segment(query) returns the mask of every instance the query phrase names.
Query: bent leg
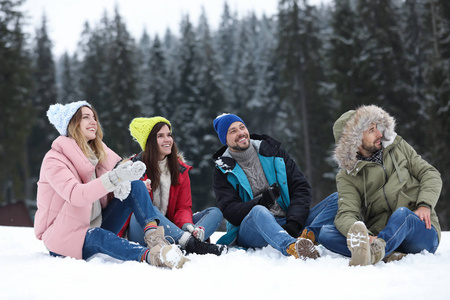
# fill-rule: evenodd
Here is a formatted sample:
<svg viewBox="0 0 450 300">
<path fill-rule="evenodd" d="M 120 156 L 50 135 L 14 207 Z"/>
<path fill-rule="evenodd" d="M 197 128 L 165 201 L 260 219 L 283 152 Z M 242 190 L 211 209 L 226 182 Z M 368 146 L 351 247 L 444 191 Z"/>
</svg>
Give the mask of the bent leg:
<svg viewBox="0 0 450 300">
<path fill-rule="evenodd" d="M 277 222 L 274 216 L 270 213 L 268 209 L 260 205 L 256 205 L 244 219 L 241 223 L 239 230 L 237 241 L 237 245 L 249 248 L 261 248 L 270 245 L 286 256 L 290 255 L 286 251 L 289 245 L 296 242 L 296 239 L 289 235 Z"/>
<path fill-rule="evenodd" d="M 173 223 L 158 210 L 158 208 L 154 207 L 154 211 L 156 212 L 156 217 L 159 221 L 159 226 L 164 227 L 164 236 L 172 238 L 167 238 L 167 241 L 171 243 L 177 243 L 180 239 L 184 232 L 183 230 L 178 227 Z M 129 230 L 128 235 L 128 240 L 136 242 L 142 245 L 146 245 L 144 238 L 144 227 L 138 221 L 136 214 L 133 214 L 130 220 Z"/>
<path fill-rule="evenodd" d="M 438 244 L 438 235 L 434 227 L 427 229 L 424 222 L 412 211 L 404 207 L 399 207 L 391 216 L 385 228 L 378 234 L 378 238 L 383 239 L 386 243 L 385 254 L 386 256 L 398 248 L 399 251 L 406 253 L 419 253 L 424 250 L 433 253 L 437 250 Z"/>
<path fill-rule="evenodd" d="M 311 209 L 305 225 L 305 227 L 308 231 L 312 231 L 314 234 L 318 243 L 321 243 L 320 238 L 320 233 L 322 226 L 327 225 L 333 225 L 334 221 L 338 208 L 338 193 L 333 193 L 319 203 Z"/>
<path fill-rule="evenodd" d="M 351 253 L 347 246 L 347 238 L 340 233 L 334 225 L 324 225 L 320 232 L 319 238 L 323 246 L 329 250 L 344 256 L 351 257 Z"/>
<path fill-rule="evenodd" d="M 209 238 L 219 227 L 222 221 L 223 217 L 223 215 L 221 211 L 216 207 L 211 207 L 199 212 L 195 213 L 193 216 L 193 221 L 196 226 L 201 226 L 206 229 L 205 230 L 205 240 Z"/>
<path fill-rule="evenodd" d="M 145 185 L 141 180 L 131 181 L 131 191 L 128 197 L 122 201 L 116 198 L 114 198 L 108 206 L 102 211 L 102 225 L 101 227 L 117 234 L 123 227 L 132 212 L 136 217 L 137 222 L 144 228 L 149 222 L 154 221 L 158 222 L 159 221 L 154 207 L 152 203 L 147 189 Z"/>
<path fill-rule="evenodd" d="M 141 261 L 148 248 L 137 245 L 119 237 L 112 232 L 101 228 L 90 228 L 86 234 L 82 252 L 82 258 L 86 260 L 87 259 L 95 254 L 100 253 L 106 254 L 114 258 L 126 261 Z"/>
</svg>

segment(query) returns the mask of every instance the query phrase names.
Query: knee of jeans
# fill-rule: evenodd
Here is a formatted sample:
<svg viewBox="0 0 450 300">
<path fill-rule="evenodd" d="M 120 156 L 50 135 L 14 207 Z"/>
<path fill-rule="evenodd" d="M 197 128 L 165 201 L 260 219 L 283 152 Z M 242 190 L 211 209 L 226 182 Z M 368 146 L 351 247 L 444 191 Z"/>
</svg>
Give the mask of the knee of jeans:
<svg viewBox="0 0 450 300">
<path fill-rule="evenodd" d="M 223 218 L 223 215 L 220 209 L 216 207 L 211 207 L 209 208 L 208 209 L 208 214 L 210 214 L 214 216 L 215 218 L 219 219 Z"/>
<path fill-rule="evenodd" d="M 336 230 L 334 225 L 323 225 L 321 229 L 318 238 L 322 244 L 327 244 L 330 238 L 334 232 Z"/>
<path fill-rule="evenodd" d="M 402 217 L 406 218 L 408 215 L 412 213 L 412 211 L 405 207 L 400 207 L 396 210 L 395 210 L 391 217 Z"/>
<path fill-rule="evenodd" d="M 254 215 L 265 214 L 269 214 L 271 215 L 270 211 L 264 206 L 260 205 L 255 205 L 251 210 L 249 213 L 249 215 Z"/>
<path fill-rule="evenodd" d="M 147 190 L 146 186 L 144 182 L 140 180 L 134 180 L 136 181 L 131 181 L 131 188 L 132 190 L 139 189 L 144 189 L 146 192 Z"/>
</svg>

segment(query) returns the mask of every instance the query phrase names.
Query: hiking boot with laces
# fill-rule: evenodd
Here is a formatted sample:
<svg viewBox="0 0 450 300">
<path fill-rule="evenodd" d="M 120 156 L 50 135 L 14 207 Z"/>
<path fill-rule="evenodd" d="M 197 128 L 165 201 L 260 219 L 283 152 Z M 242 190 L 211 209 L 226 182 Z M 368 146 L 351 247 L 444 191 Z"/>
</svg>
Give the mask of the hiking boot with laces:
<svg viewBox="0 0 450 300">
<path fill-rule="evenodd" d="M 385 257 L 385 251 L 386 243 L 383 239 L 379 238 L 377 238 L 371 243 L 370 247 L 370 251 L 371 257 L 370 262 L 371 264 L 375 264 Z"/>
<path fill-rule="evenodd" d="M 364 266 L 370 264 L 371 256 L 370 250 L 369 237 L 367 229 L 363 222 L 358 221 L 353 224 L 350 228 L 347 235 L 347 246 L 351 253 L 351 258 L 349 264 L 351 266 Z"/>
<path fill-rule="evenodd" d="M 401 260 L 402 259 L 408 255 L 405 253 L 394 251 L 382 259 L 384 261 L 382 262 L 388 263 Z"/>
<path fill-rule="evenodd" d="M 203 242 L 199 240 L 193 236 L 191 236 L 187 242 L 185 247 L 184 248 L 187 254 L 195 253 L 196 254 L 213 254 L 219 256 L 223 254 L 227 253 L 228 249 L 227 246 L 223 245 L 213 244 L 207 242 Z"/>
<path fill-rule="evenodd" d="M 164 237 L 164 229 L 162 226 L 158 226 L 156 230 L 153 230 L 149 233 L 144 236 L 144 238 L 150 251 L 149 253 L 151 266 L 152 265 L 160 267 L 179 268 L 183 266 L 185 262 L 189 261 L 182 253 L 180 249 L 177 245 L 173 245 L 168 242 Z"/>
<path fill-rule="evenodd" d="M 305 238 L 299 237 L 295 243 L 290 244 L 290 245 L 286 250 L 288 254 L 293 256 L 296 258 L 300 258 L 304 260 L 309 259 L 307 258 L 316 259 L 320 256 L 313 243 L 311 240 Z"/>
<path fill-rule="evenodd" d="M 310 231 L 309 232 L 306 228 L 302 231 L 302 235 L 301 233 L 300 238 L 303 238 L 311 240 L 314 244 L 314 245 L 318 245 L 318 242 L 317 244 L 314 232 Z"/>
</svg>

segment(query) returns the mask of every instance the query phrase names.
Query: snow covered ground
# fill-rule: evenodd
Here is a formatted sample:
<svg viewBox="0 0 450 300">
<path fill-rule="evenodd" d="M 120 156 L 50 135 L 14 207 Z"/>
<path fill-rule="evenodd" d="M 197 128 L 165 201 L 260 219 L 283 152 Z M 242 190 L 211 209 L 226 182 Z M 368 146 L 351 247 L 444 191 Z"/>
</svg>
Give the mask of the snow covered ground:
<svg viewBox="0 0 450 300">
<path fill-rule="evenodd" d="M 42 242 L 36 239 L 32 228 L 0 226 L 0 299 L 138 299 L 238 299 L 376 299 L 450 299 L 450 232 L 443 232 L 441 243 L 435 255 L 424 253 L 408 256 L 400 261 L 387 264 L 381 262 L 374 266 L 360 267 L 349 267 L 347 258 L 341 257 L 319 247 L 322 257 L 315 261 L 305 261 L 283 256 L 270 247 L 254 251 L 233 250 L 221 257 L 210 255 L 190 255 L 191 261 L 179 270 L 160 269 L 143 263 L 118 261 L 103 255 L 95 256 L 89 262 L 67 258 L 58 258 L 50 257 Z M 222 233 L 217 233 L 213 237 L 214 242 Z"/>
</svg>

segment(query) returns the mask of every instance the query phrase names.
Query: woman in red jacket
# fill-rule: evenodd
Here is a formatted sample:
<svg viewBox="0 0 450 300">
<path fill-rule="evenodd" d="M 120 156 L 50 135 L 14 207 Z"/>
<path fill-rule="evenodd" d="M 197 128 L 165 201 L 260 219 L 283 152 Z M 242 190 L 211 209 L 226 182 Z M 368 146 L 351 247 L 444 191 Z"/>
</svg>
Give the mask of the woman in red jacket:
<svg viewBox="0 0 450 300">
<path fill-rule="evenodd" d="M 130 133 L 140 145 L 143 151 L 131 159 L 135 161 L 141 161 L 145 163 L 147 169 L 143 179 L 146 184 L 160 220 L 160 225 L 164 226 L 166 235 L 168 235 L 188 253 L 206 254 L 210 253 L 218 256 L 227 250 L 226 246 L 212 244 L 205 242 L 216 230 L 220 226 L 223 216 L 220 210 L 216 207 L 212 207 L 193 215 L 190 181 L 188 172 L 192 167 L 185 164 L 179 153 L 172 135 L 171 123 L 163 117 L 154 117 L 152 118 L 135 118 L 130 125 Z M 128 237 L 132 240 L 144 244 L 142 229 L 133 215 L 130 222 Z"/>
</svg>

